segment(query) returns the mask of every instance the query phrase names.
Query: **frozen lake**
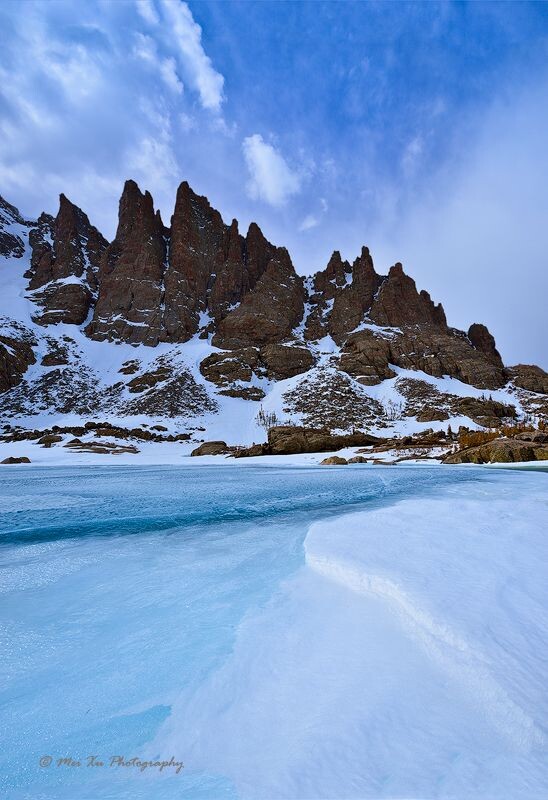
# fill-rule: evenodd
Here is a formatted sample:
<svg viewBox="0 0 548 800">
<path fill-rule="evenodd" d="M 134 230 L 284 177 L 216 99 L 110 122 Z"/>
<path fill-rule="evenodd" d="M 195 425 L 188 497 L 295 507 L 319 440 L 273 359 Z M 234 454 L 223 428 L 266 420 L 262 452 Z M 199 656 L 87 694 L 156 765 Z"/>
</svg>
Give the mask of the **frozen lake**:
<svg viewBox="0 0 548 800">
<path fill-rule="evenodd" d="M 548 683 L 547 557 L 548 475 L 513 471 L 440 467 L 387 467 L 197 466 L 187 467 L 39 467 L 2 469 L 0 485 L 1 608 L 1 795 L 7 798 L 74 800 L 204 798 L 472 798 L 544 798 L 548 795 L 546 687 Z M 113 756 L 185 763 L 177 775 L 174 767 L 109 766 Z M 104 766 L 87 766 L 87 756 L 95 756 Z M 38 764 L 44 755 L 53 758 L 49 767 Z M 82 766 L 56 763 L 70 757 Z"/>
</svg>

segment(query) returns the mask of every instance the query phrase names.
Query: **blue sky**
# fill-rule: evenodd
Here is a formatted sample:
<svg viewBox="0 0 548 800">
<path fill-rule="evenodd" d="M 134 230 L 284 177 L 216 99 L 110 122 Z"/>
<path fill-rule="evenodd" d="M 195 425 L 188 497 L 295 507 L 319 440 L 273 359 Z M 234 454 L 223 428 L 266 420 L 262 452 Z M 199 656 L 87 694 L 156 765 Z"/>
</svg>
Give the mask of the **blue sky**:
<svg viewBox="0 0 548 800">
<path fill-rule="evenodd" d="M 131 176 L 151 191 L 166 221 L 170 218 L 177 184 L 185 178 L 228 219 L 239 218 L 243 231 L 255 219 L 273 242 L 287 246 L 300 273 L 324 267 L 333 248 L 353 259 L 363 243 L 371 247 L 379 272 L 400 259 L 419 284 L 444 303 L 450 323 L 463 327 L 482 320 L 493 330 L 507 363 L 521 361 L 548 364 L 547 340 L 548 162 L 548 3 L 456 3 L 188 2 L 161 0 L 34 3 L 28 0 L 0 5 L 0 193 L 28 214 L 55 210 L 57 194 L 62 191 L 80 205 L 108 237 L 114 234 L 118 199 L 124 179 Z"/>
</svg>

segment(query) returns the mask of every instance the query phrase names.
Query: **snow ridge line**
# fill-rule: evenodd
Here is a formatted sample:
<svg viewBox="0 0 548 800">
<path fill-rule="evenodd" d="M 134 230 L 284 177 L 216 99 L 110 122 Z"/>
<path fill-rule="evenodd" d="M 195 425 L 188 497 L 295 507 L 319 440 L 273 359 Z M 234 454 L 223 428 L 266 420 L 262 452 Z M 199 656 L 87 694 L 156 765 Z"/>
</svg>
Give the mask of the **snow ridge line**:
<svg viewBox="0 0 548 800">
<path fill-rule="evenodd" d="M 305 558 L 307 566 L 315 572 L 359 594 L 374 596 L 389 605 L 407 633 L 419 643 L 430 658 L 452 677 L 461 684 L 477 707 L 482 707 L 485 714 L 498 733 L 511 742 L 518 751 L 528 752 L 536 746 L 544 746 L 545 736 L 523 709 L 513 701 L 491 674 L 481 653 L 472 647 L 446 625 L 438 622 L 425 611 L 418 607 L 397 584 L 381 575 L 369 574 L 346 562 L 312 553 L 305 542 Z"/>
</svg>

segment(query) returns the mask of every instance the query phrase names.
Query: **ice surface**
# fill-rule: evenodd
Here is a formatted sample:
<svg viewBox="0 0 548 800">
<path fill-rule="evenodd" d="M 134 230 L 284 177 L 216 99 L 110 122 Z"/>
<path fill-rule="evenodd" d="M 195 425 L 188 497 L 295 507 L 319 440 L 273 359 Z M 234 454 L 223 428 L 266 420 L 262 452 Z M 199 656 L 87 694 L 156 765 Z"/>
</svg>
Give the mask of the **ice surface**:
<svg viewBox="0 0 548 800">
<path fill-rule="evenodd" d="M 204 798 L 467 798 L 546 798 L 547 653 L 545 524 L 548 498 L 546 475 L 472 468 L 356 467 L 334 470 L 311 467 L 233 467 L 182 468 L 33 468 L 6 473 L 0 486 L 0 501 L 10 498 L 0 517 L 2 603 L 0 610 L 2 704 L 0 726 L 4 732 L 0 769 L 2 796 L 18 799 L 74 800 Z M 186 765 L 180 776 L 38 768 L 40 755 L 85 756 L 90 754 L 180 758 Z"/>
</svg>

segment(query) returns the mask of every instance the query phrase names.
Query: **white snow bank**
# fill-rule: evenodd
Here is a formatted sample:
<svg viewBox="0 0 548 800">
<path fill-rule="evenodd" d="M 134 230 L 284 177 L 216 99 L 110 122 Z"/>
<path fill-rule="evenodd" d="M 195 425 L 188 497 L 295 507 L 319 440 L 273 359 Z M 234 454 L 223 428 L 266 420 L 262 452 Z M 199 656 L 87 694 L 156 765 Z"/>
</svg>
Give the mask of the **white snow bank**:
<svg viewBox="0 0 548 800">
<path fill-rule="evenodd" d="M 506 475 L 491 473 L 482 481 L 458 484 L 433 496 L 404 500 L 392 506 L 344 516 L 312 525 L 305 543 L 306 564 L 265 607 L 249 616 L 240 627 L 232 656 L 196 691 L 183 691 L 149 751 L 182 751 L 192 769 L 228 776 L 242 798 L 498 798 L 545 798 L 548 781 L 545 732 L 548 716 L 546 654 L 548 644 L 546 562 L 546 538 L 542 527 L 548 506 L 548 485 L 543 475 Z"/>
</svg>

